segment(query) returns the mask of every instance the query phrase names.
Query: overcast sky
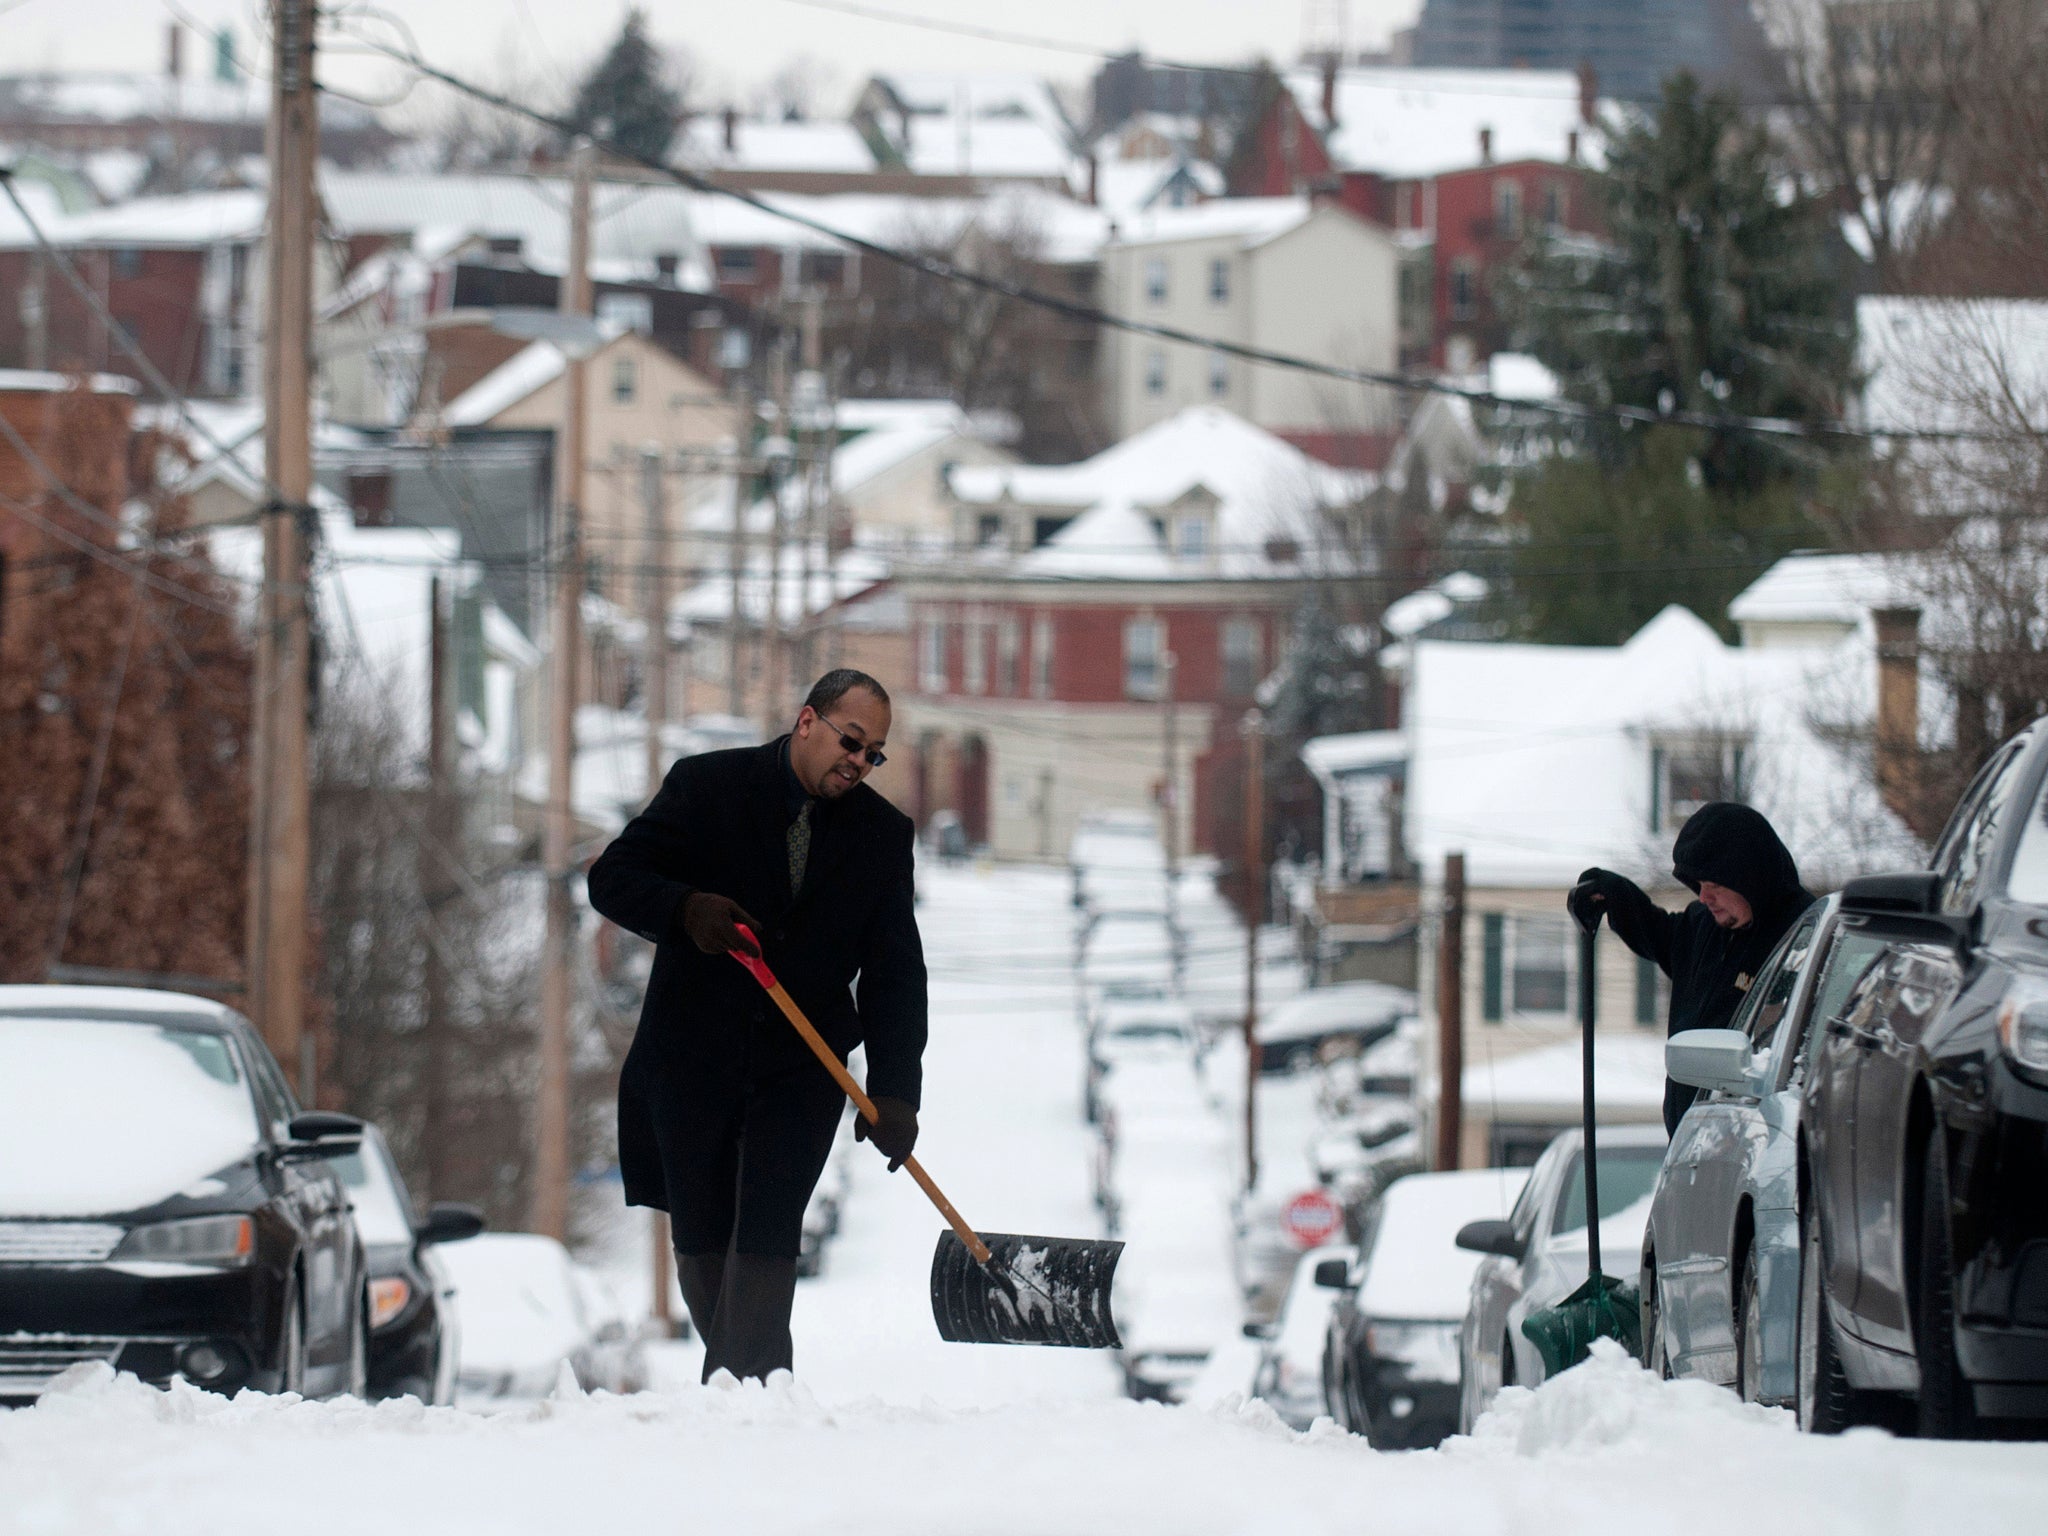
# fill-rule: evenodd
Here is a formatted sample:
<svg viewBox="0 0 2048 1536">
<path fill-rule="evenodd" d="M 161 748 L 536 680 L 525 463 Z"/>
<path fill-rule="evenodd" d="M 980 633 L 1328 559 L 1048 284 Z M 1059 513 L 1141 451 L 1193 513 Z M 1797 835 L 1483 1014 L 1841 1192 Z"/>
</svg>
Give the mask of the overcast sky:
<svg viewBox="0 0 2048 1536">
<path fill-rule="evenodd" d="M 823 78 L 825 108 L 841 113 L 864 78 L 882 68 L 1020 70 L 1078 84 L 1092 74 L 1096 62 L 1073 54 L 966 38 L 812 8 L 795 0 L 646 0 L 656 37 L 664 44 L 688 50 L 704 83 L 700 101 L 742 103 L 787 62 L 801 57 Z M 875 8 L 1039 35 L 1092 47 L 1198 61 L 1237 61 L 1259 53 L 1284 63 L 1298 53 L 1310 18 L 1345 14 L 1350 47 L 1377 46 L 1391 29 L 1413 20 L 1419 0 L 1187 0 L 872 0 Z M 625 0 L 386 0 L 408 22 L 424 55 L 459 72 L 529 79 L 558 90 L 611 40 L 626 9 Z M 245 59 L 256 44 L 262 0 L 83 0 L 0 0 L 0 70 L 160 70 L 174 9 L 208 28 L 232 24 Z M 321 61 L 322 79 L 364 90 L 392 83 L 390 65 L 334 53 Z M 187 72 L 210 65 L 211 49 L 187 39 Z"/>
</svg>

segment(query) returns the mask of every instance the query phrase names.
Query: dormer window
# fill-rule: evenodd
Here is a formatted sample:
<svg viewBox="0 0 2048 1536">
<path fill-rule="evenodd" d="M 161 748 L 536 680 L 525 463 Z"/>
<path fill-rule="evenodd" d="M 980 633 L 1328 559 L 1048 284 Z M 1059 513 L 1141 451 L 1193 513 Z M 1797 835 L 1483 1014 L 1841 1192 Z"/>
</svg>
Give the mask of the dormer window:
<svg viewBox="0 0 2048 1536">
<path fill-rule="evenodd" d="M 1172 527 L 1172 541 L 1173 553 L 1180 558 L 1188 560 L 1206 559 L 1210 552 L 1210 526 L 1208 517 L 1201 514 L 1182 514 L 1174 519 Z"/>
<path fill-rule="evenodd" d="M 1648 830 L 1658 834 L 1678 830 L 1695 811 L 1713 801 L 1745 801 L 1749 794 L 1747 737 L 1729 733 L 1703 733 L 1660 738 L 1651 746 Z"/>
</svg>

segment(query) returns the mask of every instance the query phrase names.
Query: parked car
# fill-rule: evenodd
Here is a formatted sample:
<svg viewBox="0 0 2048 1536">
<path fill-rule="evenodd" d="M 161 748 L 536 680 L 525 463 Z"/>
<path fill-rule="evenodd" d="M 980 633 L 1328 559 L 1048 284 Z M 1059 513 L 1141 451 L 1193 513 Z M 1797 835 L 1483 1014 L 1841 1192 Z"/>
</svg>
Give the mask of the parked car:
<svg viewBox="0 0 2048 1536">
<path fill-rule="evenodd" d="M 1521 1323 L 1533 1312 L 1555 1305 L 1588 1280 L 1589 1260 L 1582 1130 L 1561 1132 L 1537 1160 L 1511 1213 L 1503 1220 L 1478 1220 L 1458 1231 L 1457 1246 L 1482 1255 L 1471 1284 L 1470 1298 L 1460 1335 L 1459 1433 L 1468 1433 L 1504 1385 L 1536 1386 L 1545 1378 L 1541 1354 L 1522 1332 Z M 1666 1138 L 1662 1126 L 1630 1125 L 1597 1129 L 1602 1270 L 1617 1279 L 1635 1283 L 1652 1190 L 1665 1159 Z"/>
<path fill-rule="evenodd" d="M 649 1383 L 646 1350 L 647 1330 L 632 1323 L 610 1283 L 602 1273 L 586 1265 L 572 1264 L 571 1274 L 583 1319 L 590 1336 L 587 1365 L 578 1380 L 588 1390 L 604 1390 L 620 1394 L 644 1391 Z"/>
<path fill-rule="evenodd" d="M 172 992 L 110 987 L 0 986 L 0 1402 L 30 1400 L 73 1363 L 103 1361 L 157 1385 L 178 1376 L 207 1389 L 330 1394 L 363 1392 L 370 1344 L 367 1263 L 333 1160 L 359 1146 L 363 1122 L 338 1113 L 302 1113 L 271 1053 L 245 1019 L 220 1003 Z"/>
<path fill-rule="evenodd" d="M 369 1273 L 370 1336 L 366 1395 L 373 1400 L 410 1395 L 434 1406 L 453 1403 L 459 1344 L 459 1319 L 450 1275 L 435 1250 L 439 1244 L 464 1240 L 484 1230 L 484 1218 L 473 1206 L 437 1202 L 423 1223 L 414 1221 L 412 1200 L 380 1130 L 367 1124 L 360 1150 L 331 1160 L 349 1193 Z"/>
<path fill-rule="evenodd" d="M 1168 1052 L 1193 1062 L 1199 1050 L 1193 1018 L 1185 1004 L 1164 998 L 1105 1002 L 1088 1034 L 1083 1099 L 1084 1115 L 1092 1124 L 1101 1116 L 1101 1084 L 1119 1062 Z"/>
<path fill-rule="evenodd" d="M 578 1385 L 588 1390 L 610 1385 L 599 1357 L 599 1320 L 591 1318 L 585 1287 L 567 1250 L 553 1238 L 530 1233 L 485 1233 L 447 1249 L 442 1256 L 453 1275 L 462 1325 L 457 1381 L 457 1404 L 468 1406 L 545 1397 L 554 1390 L 566 1363 Z"/>
<path fill-rule="evenodd" d="M 1178 959 L 1176 939 L 1165 918 L 1153 915 L 1112 914 L 1090 921 L 1080 941 L 1080 968 L 1085 983 L 1092 988 L 1137 984 L 1172 992 Z"/>
<path fill-rule="evenodd" d="M 1333 1418 L 1380 1449 L 1433 1448 L 1456 1430 L 1459 1405 L 1459 1338 L 1479 1257 L 1456 1246 L 1456 1234 L 1471 1221 L 1506 1218 L 1526 1181 L 1527 1169 L 1501 1169 L 1411 1175 L 1390 1185 L 1359 1245 L 1360 1258 L 1348 1270 L 1337 1261 L 1325 1261 L 1314 1274 L 1318 1282 L 1342 1288 L 1330 1315 L 1322 1364 L 1326 1399 Z"/>
<path fill-rule="evenodd" d="M 1749 1401 L 1791 1403 L 1798 1383 L 1796 1350 L 1800 1265 L 1798 1147 L 1803 1093 L 1814 1019 L 1837 1007 L 1876 952 L 1876 943 L 1842 929 L 1838 897 L 1810 907 L 1763 966 L 1728 1031 L 1688 1031 L 1667 1041 L 1667 1069 L 1676 1080 L 1704 1089 L 1679 1124 L 1655 1190 L 1639 1273 L 1647 1358 L 1663 1374 L 1703 1379 L 1734 1388 Z"/>
<path fill-rule="evenodd" d="M 1170 910 L 1166 858 L 1155 817 L 1133 812 L 1094 812 L 1083 816 L 1069 847 L 1073 905 L 1087 918 L 1108 913 L 1167 915 Z"/>
<path fill-rule="evenodd" d="M 1246 1334 L 1261 1341 L 1260 1359 L 1253 1380 L 1253 1395 L 1269 1403 L 1284 1421 L 1302 1431 L 1327 1412 L 1322 1376 L 1323 1351 L 1330 1313 L 1340 1288 L 1317 1282 L 1316 1274 L 1326 1262 L 1342 1263 L 1347 1274 L 1358 1250 L 1350 1244 L 1317 1247 L 1301 1256 L 1274 1322 L 1246 1324 Z"/>
<path fill-rule="evenodd" d="M 1922 1435 L 1967 1436 L 1986 1420 L 2048 1424 L 2048 1069 L 2048 722 L 2037 722 L 1996 751 L 1957 805 L 1926 872 L 1851 880 L 1842 891 L 1842 924 L 1877 952 L 1818 1024 L 1802 1110 L 1804 1216 L 1799 1358 L 1813 1363 L 1798 1383 L 1800 1421 L 1822 1431 L 1886 1415 L 1886 1405 L 1911 1397 Z"/>
<path fill-rule="evenodd" d="M 1310 1070 L 1332 1047 L 1357 1052 L 1395 1034 L 1402 1021 L 1415 1013 L 1415 993 L 1375 981 L 1341 983 L 1308 989 L 1266 1011 L 1259 1019 L 1256 1034 L 1260 1047 L 1259 1071 L 1263 1074 L 1288 1074 Z"/>
</svg>

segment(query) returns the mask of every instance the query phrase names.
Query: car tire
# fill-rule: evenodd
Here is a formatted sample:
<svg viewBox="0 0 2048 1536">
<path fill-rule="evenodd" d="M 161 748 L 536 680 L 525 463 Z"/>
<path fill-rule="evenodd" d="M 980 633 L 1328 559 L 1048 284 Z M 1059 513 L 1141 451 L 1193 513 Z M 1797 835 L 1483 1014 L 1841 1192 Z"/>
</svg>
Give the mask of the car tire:
<svg viewBox="0 0 2048 1536">
<path fill-rule="evenodd" d="M 1661 1297 L 1661 1287 L 1654 1282 L 1644 1302 L 1648 1314 L 1644 1338 L 1645 1366 L 1658 1380 L 1674 1380 L 1671 1364 L 1664 1306 Z"/>
<path fill-rule="evenodd" d="M 1920 1384 L 1917 1400 L 1917 1434 L 1924 1439 L 1973 1439 L 1980 1433 L 1970 1385 L 1962 1373 L 1955 1342 L 1954 1268 L 1948 1214 L 1950 1200 L 1945 1151 L 1939 1131 L 1929 1139 L 1923 1169 L 1919 1258 L 1914 1317 Z"/>
<path fill-rule="evenodd" d="M 1850 1386 L 1838 1355 L 1824 1294 L 1825 1260 L 1818 1213 L 1810 1210 L 1802 1218 L 1795 1409 L 1800 1430 L 1816 1434 L 1835 1434 L 1865 1421 L 1856 1392 Z"/>
<path fill-rule="evenodd" d="M 301 1290 L 296 1273 L 287 1285 L 283 1302 L 277 1392 L 303 1394 L 305 1381 L 305 1334 Z"/>
<path fill-rule="evenodd" d="M 1734 1324 L 1737 1395 L 1747 1403 L 1760 1403 L 1762 1368 L 1762 1323 L 1756 1246 L 1753 1241 L 1746 1252 L 1738 1289 L 1734 1301 Z"/>
</svg>

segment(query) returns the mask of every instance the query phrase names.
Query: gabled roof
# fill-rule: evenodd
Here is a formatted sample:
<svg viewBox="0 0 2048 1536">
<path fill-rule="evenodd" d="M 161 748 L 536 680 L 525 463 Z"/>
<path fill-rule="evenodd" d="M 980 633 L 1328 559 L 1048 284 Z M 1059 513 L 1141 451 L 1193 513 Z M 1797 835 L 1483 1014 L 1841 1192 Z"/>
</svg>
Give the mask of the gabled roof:
<svg viewBox="0 0 2048 1536">
<path fill-rule="evenodd" d="M 535 341 L 482 377 L 443 408 L 442 418 L 449 427 L 483 426 L 560 377 L 567 367 L 567 355 L 552 341 Z M 587 359 L 593 362 L 632 333 L 621 327 L 612 327 L 612 336 Z"/>
<path fill-rule="evenodd" d="M 874 124 L 889 140 L 910 170 L 916 173 L 1070 179 L 1076 170 L 1071 127 L 1047 81 L 1024 73 L 897 71 L 877 74 L 870 82 L 904 110 L 908 123 L 883 115 Z"/>
<path fill-rule="evenodd" d="M 1480 131 L 1489 130 L 1492 161 L 1544 160 L 1563 164 L 1568 159 L 1570 135 L 1577 131 L 1580 162 L 1598 164 L 1598 136 L 1582 121 L 1578 78 L 1570 71 L 1458 69 L 1403 67 L 1361 67 L 1338 70 L 1334 90 L 1335 126 L 1325 128 L 1322 110 L 1323 76 L 1318 68 L 1288 70 L 1283 79 L 1304 118 L 1322 130 L 1326 148 L 1339 169 L 1399 178 L 1424 177 L 1481 164 Z"/>
<path fill-rule="evenodd" d="M 1307 197 L 1225 198 L 1185 207 L 1154 207 L 1118 226 L 1115 244 L 1129 246 L 1207 239 L 1233 239 L 1249 245 L 1278 237 L 1304 224 L 1316 211 Z"/>
<path fill-rule="evenodd" d="M 822 119 L 788 120 L 739 119 L 732 125 L 733 148 L 726 148 L 726 124 L 719 114 L 693 116 L 687 123 L 675 152 L 686 164 L 703 169 L 737 171 L 848 174 L 872 173 L 877 169 L 873 154 L 857 129 L 845 121 Z"/>
<path fill-rule="evenodd" d="M 266 209 L 266 194 L 259 190 L 239 189 L 142 198 L 109 207 L 69 214 L 37 212 L 37 221 L 52 243 L 61 247 L 122 246 L 181 248 L 254 242 L 262 236 Z M 0 223 L 0 248 L 25 248 L 35 243 L 32 233 L 16 219 Z"/>
</svg>

